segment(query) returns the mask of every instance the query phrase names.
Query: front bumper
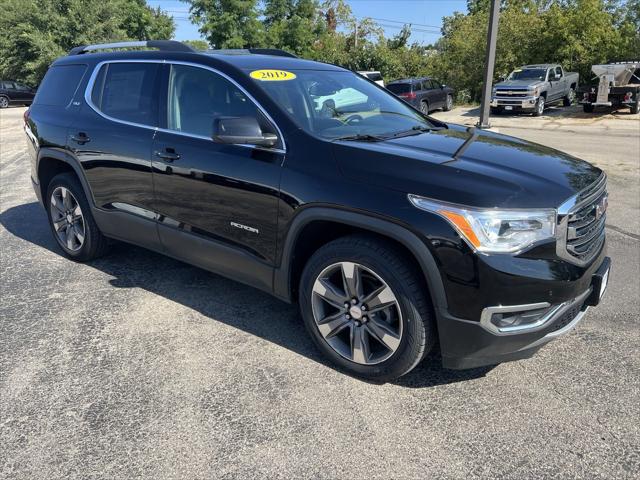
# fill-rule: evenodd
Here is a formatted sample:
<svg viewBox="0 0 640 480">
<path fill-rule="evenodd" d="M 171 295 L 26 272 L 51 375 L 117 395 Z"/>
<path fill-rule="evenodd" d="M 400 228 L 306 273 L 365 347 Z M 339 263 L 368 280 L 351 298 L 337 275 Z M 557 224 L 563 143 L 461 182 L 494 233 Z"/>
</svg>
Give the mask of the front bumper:
<svg viewBox="0 0 640 480">
<path fill-rule="evenodd" d="M 520 97 L 502 96 L 497 95 L 493 96 L 490 105 L 491 107 L 498 108 L 510 107 L 516 110 L 532 110 L 535 108 L 538 98 L 539 97 L 533 96 Z"/>
<path fill-rule="evenodd" d="M 584 278 L 572 283 L 576 293 L 571 297 L 555 305 L 550 315 L 531 328 L 505 333 L 487 326 L 486 322 L 461 319 L 448 314 L 441 315 L 438 324 L 443 363 L 444 368 L 457 369 L 464 369 L 496 364 L 508 361 L 529 358 L 545 344 L 571 331 L 582 319 L 588 308 L 599 304 L 603 291 L 603 278 L 610 268 L 612 262 L 603 252 L 585 273 Z M 492 308 L 488 307 L 483 313 Z"/>
</svg>

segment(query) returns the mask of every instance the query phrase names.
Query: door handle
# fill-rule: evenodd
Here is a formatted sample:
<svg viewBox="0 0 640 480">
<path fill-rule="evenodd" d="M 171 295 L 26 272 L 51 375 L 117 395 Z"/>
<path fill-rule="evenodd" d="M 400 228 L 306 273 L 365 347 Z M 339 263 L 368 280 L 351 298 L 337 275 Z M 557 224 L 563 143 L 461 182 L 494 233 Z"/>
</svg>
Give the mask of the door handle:
<svg viewBox="0 0 640 480">
<path fill-rule="evenodd" d="M 71 135 L 70 138 L 73 141 L 81 145 L 82 145 L 90 141 L 90 138 L 84 132 L 80 132 L 76 135 Z"/>
<path fill-rule="evenodd" d="M 173 148 L 166 148 L 165 150 L 156 152 L 156 156 L 168 162 L 172 162 L 176 160 L 180 159 L 180 154 L 177 154 Z"/>
</svg>

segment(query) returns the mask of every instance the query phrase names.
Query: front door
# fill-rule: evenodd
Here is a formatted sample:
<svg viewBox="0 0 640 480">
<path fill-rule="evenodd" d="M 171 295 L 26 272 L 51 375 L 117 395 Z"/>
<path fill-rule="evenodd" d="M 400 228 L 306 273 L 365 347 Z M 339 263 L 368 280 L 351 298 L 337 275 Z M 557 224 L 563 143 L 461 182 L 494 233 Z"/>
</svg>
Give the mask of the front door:
<svg viewBox="0 0 640 480">
<path fill-rule="evenodd" d="M 157 132 L 153 147 L 153 165 L 156 202 L 159 218 L 159 235 L 166 250 L 171 255 L 238 279 L 245 280 L 237 270 L 244 266 L 258 270 L 258 276 L 264 274 L 264 282 L 271 282 L 269 269 L 273 266 L 275 253 L 278 198 L 281 166 L 284 159 L 281 138 L 276 148 L 268 149 L 245 145 L 216 143 L 212 139 L 214 121 L 221 117 L 256 117 L 264 132 L 277 133 L 276 129 L 244 91 L 226 77 L 209 68 L 182 64 L 173 64 L 168 67 L 166 114 L 161 120 L 162 128 Z"/>
</svg>

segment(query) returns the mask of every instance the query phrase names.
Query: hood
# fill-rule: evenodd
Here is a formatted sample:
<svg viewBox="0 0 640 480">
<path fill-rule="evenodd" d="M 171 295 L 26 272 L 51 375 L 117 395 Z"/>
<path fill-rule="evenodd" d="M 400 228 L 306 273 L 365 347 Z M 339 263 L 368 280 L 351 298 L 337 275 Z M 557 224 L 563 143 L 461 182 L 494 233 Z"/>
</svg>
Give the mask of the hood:
<svg viewBox="0 0 640 480">
<path fill-rule="evenodd" d="M 543 83 L 543 81 L 535 80 L 508 80 L 501 82 L 494 85 L 496 89 L 515 88 L 521 88 L 534 87 Z"/>
<path fill-rule="evenodd" d="M 343 174 L 353 181 L 420 195 L 443 201 L 478 207 L 533 208 L 556 208 L 571 196 L 595 182 L 601 174 L 601 170 L 584 161 L 553 149 L 505 135 L 450 124 L 448 129 L 379 142 L 335 142 L 333 148 Z"/>
</svg>

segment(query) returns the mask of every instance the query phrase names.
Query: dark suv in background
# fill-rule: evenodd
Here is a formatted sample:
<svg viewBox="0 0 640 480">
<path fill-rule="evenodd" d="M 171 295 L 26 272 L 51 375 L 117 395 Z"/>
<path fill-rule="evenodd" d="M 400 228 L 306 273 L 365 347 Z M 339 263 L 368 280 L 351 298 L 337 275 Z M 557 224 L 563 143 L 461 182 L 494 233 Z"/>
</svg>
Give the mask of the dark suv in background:
<svg viewBox="0 0 640 480">
<path fill-rule="evenodd" d="M 0 83 L 0 108 L 6 108 L 12 105 L 31 105 L 32 102 L 35 95 L 35 89 L 13 81 L 6 81 L 2 80 Z"/>
<path fill-rule="evenodd" d="M 34 190 L 46 210 L 52 234 L 64 253 L 75 261 L 90 261 L 106 252 L 111 238 L 139 245 L 259 288 L 287 302 L 297 302 L 312 340 L 337 365 L 353 374 L 381 381 L 393 379 L 413 369 L 438 341 L 445 368 L 468 368 L 528 357 L 548 342 L 574 328 L 589 307 L 598 304 L 606 287 L 610 264 L 605 245 L 606 176 L 600 169 L 567 154 L 511 137 L 440 122 L 427 117 L 364 77 L 336 66 L 299 59 L 283 51 L 263 50 L 196 52 L 179 42 L 152 41 L 79 47 L 52 63 L 25 118 Z M 158 51 L 103 52 L 121 47 L 155 47 Z M 286 328 L 276 322 L 270 328 Z"/>
<path fill-rule="evenodd" d="M 454 90 L 429 77 L 422 77 L 420 78 L 411 78 L 395 80 L 387 84 L 386 88 L 399 97 L 425 114 L 438 109 L 448 111 L 453 108 L 453 100 Z"/>
</svg>

